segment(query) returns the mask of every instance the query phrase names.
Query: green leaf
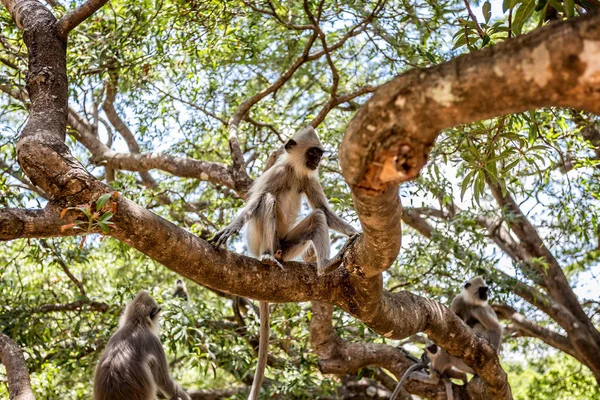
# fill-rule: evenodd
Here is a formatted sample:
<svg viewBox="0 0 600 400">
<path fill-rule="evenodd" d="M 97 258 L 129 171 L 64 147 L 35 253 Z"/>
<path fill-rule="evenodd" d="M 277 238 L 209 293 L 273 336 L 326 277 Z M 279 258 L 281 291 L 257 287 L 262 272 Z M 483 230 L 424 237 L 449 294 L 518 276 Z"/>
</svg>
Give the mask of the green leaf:
<svg viewBox="0 0 600 400">
<path fill-rule="evenodd" d="M 100 211 L 105 205 L 110 198 L 111 196 L 110 192 L 99 197 L 96 202 L 96 211 Z"/>
<path fill-rule="evenodd" d="M 455 50 L 467 44 L 467 38 L 465 34 L 464 36 L 464 32 L 463 30 L 463 35 L 457 39 L 452 49 L 453 50 Z"/>
<path fill-rule="evenodd" d="M 488 35 L 485 35 L 483 38 L 482 44 L 481 46 L 482 48 L 486 46 L 485 45 L 489 43 L 491 39 L 490 38 Z"/>
<path fill-rule="evenodd" d="M 478 171 L 474 170 L 471 170 L 466 176 L 461 184 L 461 201 L 464 197 L 464 195 L 466 191 L 469 187 L 472 180 L 473 175 Z"/>
<path fill-rule="evenodd" d="M 574 0 L 566 0 L 564 1 L 565 7 L 565 12 L 567 17 L 573 17 L 575 14 L 575 7 Z"/>
<path fill-rule="evenodd" d="M 502 6 L 504 14 L 505 13 L 509 10 L 513 8 L 514 8 L 517 3 L 517 0 L 503 0 L 503 6 Z"/>
<path fill-rule="evenodd" d="M 103 214 L 99 220 L 100 223 L 103 223 L 108 221 L 113 217 L 113 213 L 111 212 L 107 212 Z"/>
<path fill-rule="evenodd" d="M 520 5 L 514 17 L 512 26 L 513 32 L 517 35 L 521 33 L 524 24 L 531 16 L 534 10 L 535 6 L 535 0 L 527 0 L 522 4 Z"/>
<path fill-rule="evenodd" d="M 489 1 L 487 1 L 483 4 L 482 9 L 483 13 L 486 23 L 488 23 L 491 18 L 491 5 Z"/>
</svg>

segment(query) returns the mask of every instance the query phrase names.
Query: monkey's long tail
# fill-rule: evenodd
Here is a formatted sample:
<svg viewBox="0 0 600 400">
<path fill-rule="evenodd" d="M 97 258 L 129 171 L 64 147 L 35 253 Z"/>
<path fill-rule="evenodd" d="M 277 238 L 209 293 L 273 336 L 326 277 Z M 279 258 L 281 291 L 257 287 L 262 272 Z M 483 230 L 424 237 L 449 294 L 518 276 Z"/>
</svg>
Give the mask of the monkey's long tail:
<svg viewBox="0 0 600 400">
<path fill-rule="evenodd" d="M 269 303 L 265 301 L 259 301 L 260 323 L 260 329 L 259 344 L 257 365 L 251 390 L 249 397 L 249 400 L 256 400 L 258 397 L 264 377 L 268 353 L 269 335 L 270 326 Z"/>
<path fill-rule="evenodd" d="M 424 363 L 416 363 L 408 368 L 405 372 L 396 386 L 396 387 L 390 398 L 390 400 L 396 400 L 409 374 L 414 371 L 418 369 L 423 368 L 426 366 Z"/>
</svg>

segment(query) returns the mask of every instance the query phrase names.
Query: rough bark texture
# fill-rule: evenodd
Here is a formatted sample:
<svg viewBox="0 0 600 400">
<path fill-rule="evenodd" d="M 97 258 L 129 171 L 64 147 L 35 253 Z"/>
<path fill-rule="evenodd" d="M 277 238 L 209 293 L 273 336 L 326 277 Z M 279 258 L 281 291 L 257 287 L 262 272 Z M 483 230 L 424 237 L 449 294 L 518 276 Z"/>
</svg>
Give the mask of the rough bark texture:
<svg viewBox="0 0 600 400">
<path fill-rule="evenodd" d="M 437 302 L 407 292 L 391 293 L 382 290 L 382 272 L 391 266 L 400 250 L 402 209 L 398 195 L 398 184 L 417 177 L 440 130 L 456 125 L 504 114 L 550 105 L 569 106 L 596 112 L 600 112 L 600 15 L 555 24 L 489 49 L 467 55 L 426 70 L 415 70 L 400 76 L 378 89 L 350 123 L 341 146 L 340 158 L 344 177 L 350 185 L 364 234 L 346 254 L 345 268 L 318 278 L 314 264 L 288 262 L 283 270 L 262 264 L 254 259 L 215 248 L 203 240 L 121 196 L 117 200 L 117 210 L 110 235 L 125 242 L 185 277 L 215 290 L 272 302 L 295 302 L 315 300 L 339 306 L 388 338 L 401 339 L 422 331 L 453 355 L 460 357 L 478 373 L 492 399 L 511 399 L 511 391 L 495 352 L 488 342 L 473 335 L 468 327 L 452 312 Z M 1 230 L 3 240 L 25 237 L 56 236 L 75 232 L 62 232 L 58 208 L 92 202 L 112 189 L 98 181 L 74 158 L 64 143 L 68 113 L 65 61 L 66 42 L 57 34 L 57 22 L 50 12 L 35 0 L 1 0 L 23 31 L 30 58 L 27 86 L 31 103 L 30 116 L 17 144 L 18 160 L 27 177 L 54 200 L 44 211 L 0 210 L 0 215 L 9 225 Z M 248 185 L 248 178 L 237 150 L 236 127 L 246 112 L 245 104 L 230 122 L 230 143 L 235 165 L 227 179 L 233 179 L 233 187 Z M 481 397 L 481 386 L 474 382 L 465 397 Z M 299 62 L 320 54 L 309 54 L 309 45 Z M 343 41 L 363 28 L 356 26 Z M 263 98 L 274 87 L 260 93 Z"/>
<path fill-rule="evenodd" d="M 5 367 L 8 381 L 9 397 L 10 400 L 34 400 L 35 398 L 32 391 L 30 382 L 29 373 L 21 350 L 16 343 L 3 333 L 0 333 L 0 361 Z"/>
</svg>

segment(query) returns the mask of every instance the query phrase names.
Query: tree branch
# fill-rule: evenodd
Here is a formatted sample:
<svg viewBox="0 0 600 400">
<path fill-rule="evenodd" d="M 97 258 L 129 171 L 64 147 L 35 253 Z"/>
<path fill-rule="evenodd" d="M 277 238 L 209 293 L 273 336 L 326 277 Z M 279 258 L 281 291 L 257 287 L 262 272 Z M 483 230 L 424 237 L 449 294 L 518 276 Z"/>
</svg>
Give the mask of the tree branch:
<svg viewBox="0 0 600 400">
<path fill-rule="evenodd" d="M 12 400 L 35 400 L 31 386 L 29 374 L 22 351 L 15 342 L 6 335 L 0 332 L 0 360 L 5 367 L 8 381 L 9 398 Z"/>
<path fill-rule="evenodd" d="M 67 40 L 68 33 L 92 15 L 104 5 L 109 0 L 87 0 L 87 1 L 72 11 L 64 15 L 57 23 L 57 31 L 59 35 L 63 40 Z"/>
<path fill-rule="evenodd" d="M 521 332 L 526 336 L 537 338 L 549 345 L 572 356 L 585 364 L 585 361 L 581 359 L 581 358 L 573 347 L 568 338 L 561 335 L 546 328 L 540 326 L 525 317 L 510 306 L 498 304 L 492 305 L 499 318 L 509 320 Z"/>
</svg>

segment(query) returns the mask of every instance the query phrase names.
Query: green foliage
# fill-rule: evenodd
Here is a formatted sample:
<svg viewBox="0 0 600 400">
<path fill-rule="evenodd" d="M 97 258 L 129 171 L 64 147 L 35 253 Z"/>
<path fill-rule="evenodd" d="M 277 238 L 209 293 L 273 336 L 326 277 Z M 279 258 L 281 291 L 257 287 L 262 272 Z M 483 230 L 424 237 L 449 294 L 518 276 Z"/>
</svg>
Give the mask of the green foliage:
<svg viewBox="0 0 600 400">
<path fill-rule="evenodd" d="M 499 270 L 534 286 L 536 281 L 531 269 L 500 251 L 477 221 L 482 217 L 497 219 L 501 214 L 488 188 L 491 182 L 518 200 L 572 281 L 586 283 L 600 265 L 597 244 L 600 221 L 600 168 L 593 144 L 581 135 L 588 126 L 597 128 L 597 119 L 573 110 L 551 108 L 505 116 L 443 131 L 419 180 L 400 188 L 403 206 L 420 209 L 435 230 L 430 240 L 405 226 L 401 253 L 395 265 L 383 275 L 387 290 L 410 290 L 448 304 L 465 279 L 480 273 L 492 278 L 493 300 L 510 304 L 543 326 L 561 332 L 555 323 L 514 295 L 514 288 Z M 106 97 L 105 83 L 118 77 L 117 112 L 134 134 L 143 153 L 160 152 L 179 157 L 231 164 L 225 123 L 241 103 L 272 84 L 301 55 L 311 33 L 288 26 L 306 24 L 302 2 L 271 2 L 279 18 L 253 10 L 241 1 L 113 0 L 71 34 L 68 45 L 69 105 L 90 122 Z M 192 301 L 188 304 L 172 297 L 170 291 L 176 275 L 116 240 L 90 235 L 83 244 L 79 239 L 22 240 L 0 244 L 0 327 L 25 350 L 36 394 L 42 399 L 89 399 L 93 372 L 104 345 L 117 326 L 120 310 L 141 288 L 148 289 L 164 308 L 162 338 L 176 379 L 187 388 L 225 388 L 246 383 L 256 359 L 249 341 L 258 331 L 258 320 L 251 310 L 244 315 L 245 328 L 236 327 L 231 301 L 188 281 Z M 463 0 L 421 1 L 388 1 L 382 15 L 332 53 L 339 74 L 339 96 L 367 85 L 379 85 L 409 69 L 436 65 L 465 52 L 488 47 L 544 24 L 553 7 L 559 18 L 575 16 L 586 10 L 568 1 L 503 0 L 501 14 L 493 1 L 472 2 L 481 17 L 476 22 L 466 14 Z M 324 56 L 302 65 L 280 89 L 251 108 L 248 117 L 261 123 L 241 122 L 239 137 L 251 177 L 261 175 L 269 156 L 290 132 L 314 118 L 330 97 L 333 76 Z M 119 170 L 111 186 L 122 195 L 204 238 L 230 221 L 244 203 L 233 191 L 208 182 L 151 171 L 157 185 L 150 189 L 141 183 L 138 174 Z M 274 382 L 261 397 L 310 398 L 333 396 L 339 380 L 321 375 L 309 342 L 310 305 L 287 304 L 274 307 L 270 352 L 283 361 L 266 372 Z M 551 398 L 552 388 L 560 388 L 566 399 L 595 393 L 589 373 L 571 358 L 543 355 L 527 358 L 529 364 L 507 364 L 517 398 Z M 42 208 L 47 202 L 28 187 L 16 161 L 16 139 L 27 117 L 27 104 L 1 93 L 0 98 L 0 201 L 1 207 Z M 318 129 L 326 150 L 320 177 L 332 206 L 344 219 L 359 225 L 336 157 L 348 121 L 369 96 L 364 94 L 332 110 Z M 6 9 L 0 7 L 0 84 L 24 91 L 27 62 L 26 48 Z M 354 22 L 372 11 L 373 1 L 325 1 L 321 21 L 329 46 L 342 39 Z M 68 206 L 67 212 L 78 214 L 77 226 L 83 232 L 110 232 L 113 213 L 111 195 L 102 195 L 92 204 Z M 346 340 L 395 344 L 376 334 L 338 310 L 334 316 L 336 332 Z M 78 141 L 77 132 L 70 130 L 66 143 L 93 175 L 104 180 L 106 169 Z M 126 141 L 103 119 L 98 122 L 98 137 L 117 152 L 128 152 Z M 522 338 L 509 341 L 507 353 L 529 356 L 529 342 Z M 81 307 L 59 311 L 51 308 L 82 301 Z M 106 313 L 93 308 L 92 300 L 108 304 Z M 75 6 L 73 2 L 52 10 L 58 15 Z M 244 253 L 240 237 L 229 248 Z M 0 398 L 8 397 L 0 373 Z M 344 242 L 334 234 L 332 252 Z M 271 13 L 265 1 L 251 3 Z M 544 260 L 534 258 L 531 263 L 545 267 Z M 595 292 L 581 297 L 598 300 Z M 72 277 L 81 282 L 85 296 Z M 310 52 L 320 50 L 318 40 Z M 455 204 L 461 212 L 449 212 Z"/>
<path fill-rule="evenodd" d="M 514 399 L 519 400 L 554 400 L 558 398 L 573 400 L 585 400 L 600 399 L 600 390 L 592 374 L 578 362 L 569 356 L 560 354 L 548 355 L 524 365 L 520 363 L 506 363 L 507 371 L 512 377 L 511 382 Z"/>
</svg>

